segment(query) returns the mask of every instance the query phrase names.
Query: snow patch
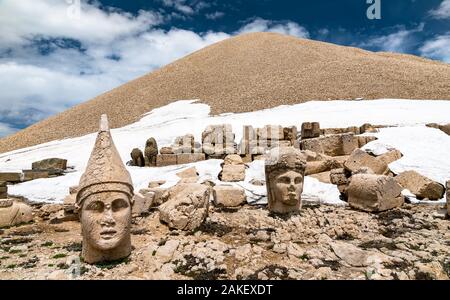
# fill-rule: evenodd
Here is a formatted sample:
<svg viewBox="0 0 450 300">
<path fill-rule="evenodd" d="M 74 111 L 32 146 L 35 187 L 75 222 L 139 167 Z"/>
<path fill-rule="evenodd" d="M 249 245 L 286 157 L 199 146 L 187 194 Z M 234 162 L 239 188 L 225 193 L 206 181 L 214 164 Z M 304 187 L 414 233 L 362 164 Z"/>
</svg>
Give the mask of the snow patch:
<svg viewBox="0 0 450 300">
<path fill-rule="evenodd" d="M 374 135 L 380 139 L 364 147 L 381 154 L 390 147 L 398 148 L 404 155 L 402 159 L 391 164 L 392 170 L 397 173 L 407 170 L 413 170 L 442 183 L 450 178 L 450 161 L 447 156 L 450 145 L 450 137 L 435 129 L 425 127 L 425 123 L 450 123 L 450 101 L 406 100 L 383 99 L 366 101 L 313 101 L 301 104 L 280 106 L 270 109 L 238 114 L 229 113 L 210 117 L 210 107 L 195 100 L 184 100 L 175 102 L 147 113 L 137 122 L 121 128 L 110 130 L 123 162 L 130 160 L 130 153 L 133 148 L 143 148 L 147 139 L 154 136 L 160 148 L 172 144 L 176 136 L 192 133 L 197 141 L 201 141 L 201 133 L 208 125 L 228 123 L 232 125 L 238 143 L 242 137 L 242 125 L 250 125 L 261 127 L 268 124 L 300 127 L 303 122 L 318 121 L 323 128 L 357 126 L 367 123 L 378 125 L 394 125 L 402 127 L 384 128 Z M 0 172 L 15 172 L 31 168 L 31 163 L 38 160 L 54 157 L 67 159 L 74 172 L 61 177 L 36 180 L 8 187 L 10 194 L 23 196 L 32 201 L 61 203 L 68 192 L 70 186 L 77 185 L 81 176 L 84 171 L 96 137 L 95 133 L 80 137 L 55 141 L 6 153 L 0 155 Z M 200 180 L 210 180 L 220 184 L 217 178 L 222 160 L 209 160 L 188 165 L 157 168 L 148 168 L 128 167 L 136 190 L 147 187 L 149 181 L 166 180 L 165 188 L 174 185 L 180 180 L 175 174 L 191 166 L 195 166 L 200 174 Z M 322 183 L 312 177 L 305 177 L 303 199 L 325 203 L 342 204 L 336 186 Z M 264 180 L 264 162 L 256 161 L 249 164 L 244 182 L 232 183 L 245 188 L 250 202 L 266 203 L 266 187 L 253 186 L 249 182 L 253 179 Z"/>
</svg>

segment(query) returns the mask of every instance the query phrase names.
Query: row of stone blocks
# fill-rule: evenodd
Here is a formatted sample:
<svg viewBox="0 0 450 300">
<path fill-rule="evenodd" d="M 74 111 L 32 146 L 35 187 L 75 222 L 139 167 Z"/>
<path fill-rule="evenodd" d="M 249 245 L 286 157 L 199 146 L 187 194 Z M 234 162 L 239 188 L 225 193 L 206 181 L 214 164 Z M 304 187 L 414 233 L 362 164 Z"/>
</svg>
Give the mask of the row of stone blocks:
<svg viewBox="0 0 450 300">
<path fill-rule="evenodd" d="M 184 153 L 180 154 L 161 154 L 157 155 L 156 164 L 157 167 L 160 167 L 174 165 L 187 164 L 205 160 L 206 158 L 205 154 L 203 153 Z"/>
<path fill-rule="evenodd" d="M 39 161 L 33 162 L 31 170 L 24 170 L 21 172 L 0 172 L 0 182 L 7 182 L 13 184 L 33 180 L 43 178 L 47 178 L 64 175 L 64 170 L 68 169 L 67 168 L 67 160 L 63 159 L 55 158 L 50 158 Z"/>
<path fill-rule="evenodd" d="M 0 173 L 0 181 L 8 182 L 13 184 L 23 182 L 34 180 L 36 179 L 49 178 L 63 175 L 64 171 L 62 170 L 23 170 L 21 173 L 17 172 L 4 172 Z"/>
</svg>

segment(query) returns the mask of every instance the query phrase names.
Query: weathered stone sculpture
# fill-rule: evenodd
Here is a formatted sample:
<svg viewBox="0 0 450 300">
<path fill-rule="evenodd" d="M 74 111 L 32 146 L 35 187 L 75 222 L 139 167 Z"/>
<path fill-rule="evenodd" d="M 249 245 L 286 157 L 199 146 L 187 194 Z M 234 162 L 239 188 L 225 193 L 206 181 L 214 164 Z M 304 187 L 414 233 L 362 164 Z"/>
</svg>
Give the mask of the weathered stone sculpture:
<svg viewBox="0 0 450 300">
<path fill-rule="evenodd" d="M 76 202 L 80 215 L 83 239 L 82 256 L 85 262 L 93 264 L 104 261 L 112 261 L 124 258 L 130 255 L 131 249 L 130 231 L 133 190 L 132 180 L 121 159 L 112 139 L 109 129 L 106 115 L 102 115 L 99 132 L 85 172 L 81 177 Z"/>
<path fill-rule="evenodd" d="M 11 199 L 0 199 L 0 228 L 17 225 L 30 222 L 33 218 L 32 211 L 31 207 L 23 203 L 15 201 Z"/>
<path fill-rule="evenodd" d="M 145 165 L 145 160 L 143 154 L 141 150 L 137 148 L 134 148 L 130 154 L 133 162 L 133 166 L 144 167 Z"/>
<path fill-rule="evenodd" d="M 292 147 L 278 147 L 280 148 L 275 148 L 270 151 L 266 160 L 265 171 L 269 210 L 276 213 L 287 213 L 297 211 L 301 209 L 301 194 L 303 191 L 303 187 L 306 165 L 306 158 L 301 152 L 301 151 Z"/>
<path fill-rule="evenodd" d="M 158 153 L 158 148 L 156 140 L 154 138 L 150 138 L 146 141 L 145 152 L 145 158 L 148 163 L 149 166 L 156 166 L 156 160 Z"/>
</svg>

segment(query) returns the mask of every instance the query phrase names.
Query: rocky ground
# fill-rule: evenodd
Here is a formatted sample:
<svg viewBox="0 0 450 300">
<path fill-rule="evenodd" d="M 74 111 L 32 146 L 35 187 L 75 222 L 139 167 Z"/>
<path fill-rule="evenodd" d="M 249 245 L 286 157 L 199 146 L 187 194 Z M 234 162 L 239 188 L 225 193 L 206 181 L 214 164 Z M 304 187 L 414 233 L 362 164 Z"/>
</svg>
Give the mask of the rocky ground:
<svg viewBox="0 0 450 300">
<path fill-rule="evenodd" d="M 132 232 L 133 251 L 129 258 L 118 262 L 90 265 L 80 262 L 81 246 L 80 224 L 75 221 L 53 224 L 40 218 L 40 210 L 36 205 L 34 223 L 0 230 L 0 279 L 225 279 L 432 279 L 450 279 L 450 221 L 438 214 L 436 206 L 406 204 L 401 208 L 377 214 L 371 214 L 344 207 L 305 205 L 301 213 L 283 217 L 272 215 L 263 207 L 245 205 L 238 209 L 210 207 L 209 216 L 205 223 L 194 232 L 171 230 L 159 221 L 159 212 L 155 209 L 146 216 L 133 219 Z"/>
</svg>

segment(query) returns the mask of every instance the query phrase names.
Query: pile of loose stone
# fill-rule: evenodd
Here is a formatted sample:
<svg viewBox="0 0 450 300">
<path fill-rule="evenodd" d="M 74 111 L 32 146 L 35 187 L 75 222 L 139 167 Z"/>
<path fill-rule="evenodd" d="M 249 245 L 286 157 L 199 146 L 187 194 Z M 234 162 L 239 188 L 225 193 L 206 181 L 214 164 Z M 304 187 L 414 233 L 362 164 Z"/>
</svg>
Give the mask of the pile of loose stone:
<svg viewBox="0 0 450 300">
<path fill-rule="evenodd" d="M 161 166 L 190 163 L 206 159 L 224 159 L 218 178 L 222 183 L 217 185 L 210 181 L 200 182 L 195 166 L 178 173 L 179 183 L 171 188 L 161 188 L 165 181 L 150 181 L 148 188 L 133 193 L 131 178 L 123 165 L 112 141 L 106 121 L 102 119 L 99 134 L 86 171 L 77 187 L 72 187 L 62 205 L 34 205 L 33 214 L 29 205 L 9 199 L 0 201 L 0 228 L 30 222 L 35 223 L 1 231 L 0 277 L 66 279 L 82 269 L 81 278 L 212 279 L 222 278 L 241 279 L 449 279 L 449 204 L 443 213 L 432 206 L 406 204 L 401 190 L 408 189 L 417 199 L 436 200 L 444 197 L 446 187 L 411 170 L 397 175 L 390 171 L 388 165 L 403 156 L 396 148 L 378 156 L 359 149 L 376 137 L 360 134 L 377 132 L 377 126 L 366 124 L 360 127 L 321 129 L 319 123 L 303 123 L 299 135 L 296 127 L 268 126 L 255 129 L 244 125 L 243 138 L 238 145 L 229 125 L 209 125 L 202 135 L 202 144 L 196 143 L 192 134 L 177 138 L 172 146 L 158 149 L 155 139 L 149 138 L 144 153 L 137 149 L 132 150 L 131 166 Z M 349 207 L 302 205 L 301 197 L 304 176 L 312 176 L 323 182 L 335 184 Z M 246 164 L 257 159 L 265 159 L 266 182 L 251 182 L 256 185 L 267 185 L 268 206 L 248 206 L 245 189 L 225 183 L 244 181 Z M 7 196 L 6 184 L 0 184 L 0 195 Z M 121 195 L 121 204 L 114 204 L 113 193 Z M 450 202 L 450 180 L 447 184 L 447 202 Z M 95 229 L 96 224 L 110 224 L 111 227 Z M 55 271 L 49 257 L 59 261 Z M 124 212 L 114 217 L 112 211 Z M 47 247 L 48 241 L 59 241 Z M 105 170 L 104 163 L 112 165 Z"/>
</svg>

